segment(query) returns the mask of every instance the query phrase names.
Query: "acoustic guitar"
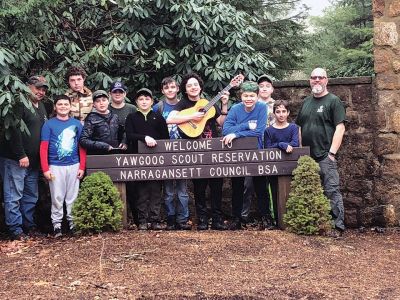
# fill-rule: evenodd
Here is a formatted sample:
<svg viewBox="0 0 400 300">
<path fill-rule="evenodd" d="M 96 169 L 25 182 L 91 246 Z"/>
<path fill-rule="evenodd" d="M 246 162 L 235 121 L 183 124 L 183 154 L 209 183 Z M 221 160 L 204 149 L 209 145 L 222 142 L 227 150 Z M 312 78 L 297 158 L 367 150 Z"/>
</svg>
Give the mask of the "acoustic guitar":
<svg viewBox="0 0 400 300">
<path fill-rule="evenodd" d="M 197 112 L 202 112 L 206 115 L 199 121 L 192 120 L 184 123 L 178 124 L 179 129 L 186 135 L 194 138 L 200 136 L 204 129 L 207 121 L 215 116 L 216 112 L 214 104 L 222 98 L 224 92 L 229 91 L 232 87 L 239 86 L 242 82 L 244 78 L 243 74 L 239 74 L 232 79 L 229 85 L 222 90 L 210 101 L 206 99 L 199 99 L 193 107 L 181 111 L 176 115 L 181 116 L 186 116 L 191 115 Z"/>
</svg>

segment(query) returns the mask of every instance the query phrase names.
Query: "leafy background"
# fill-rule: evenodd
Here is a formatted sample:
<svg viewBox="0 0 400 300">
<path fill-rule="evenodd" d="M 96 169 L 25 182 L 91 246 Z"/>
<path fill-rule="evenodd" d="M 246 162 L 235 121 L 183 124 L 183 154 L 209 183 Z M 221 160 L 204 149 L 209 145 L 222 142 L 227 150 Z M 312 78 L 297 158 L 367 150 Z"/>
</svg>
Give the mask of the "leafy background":
<svg viewBox="0 0 400 300">
<path fill-rule="evenodd" d="M 178 81 L 183 74 L 194 70 L 205 79 L 207 93 L 215 93 L 229 82 L 234 75 L 242 71 L 250 81 L 265 72 L 279 79 L 305 79 L 314 66 L 326 67 L 331 77 L 373 75 L 372 50 L 372 17 L 370 0 L 346 0 L 334 1 L 324 15 L 307 20 L 307 8 L 301 5 L 301 0 L 195 0 L 71 0 L 67 1 L 47 0 L 17 0 L 0 2 L 0 130 L 15 124 L 25 130 L 24 124 L 13 117 L 13 107 L 20 101 L 30 108 L 29 92 L 24 83 L 31 74 L 43 74 L 51 84 L 50 95 L 64 93 L 67 87 L 64 76 L 68 67 L 72 65 L 82 65 L 88 73 L 87 84 L 92 90 L 102 88 L 107 90 L 113 80 L 122 79 L 128 85 L 130 95 L 140 87 L 147 87 L 159 93 L 161 78 L 174 75 Z"/>
</svg>

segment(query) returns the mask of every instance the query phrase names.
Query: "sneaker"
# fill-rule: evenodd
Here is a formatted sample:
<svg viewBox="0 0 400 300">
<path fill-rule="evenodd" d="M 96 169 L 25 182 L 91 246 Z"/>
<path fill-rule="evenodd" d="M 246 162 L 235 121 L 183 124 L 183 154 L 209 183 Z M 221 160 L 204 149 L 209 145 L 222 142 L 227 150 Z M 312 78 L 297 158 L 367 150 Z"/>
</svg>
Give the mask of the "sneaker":
<svg viewBox="0 0 400 300">
<path fill-rule="evenodd" d="M 249 216 L 243 216 L 242 214 L 241 218 L 242 224 L 245 226 L 250 223 L 250 219 Z"/>
<path fill-rule="evenodd" d="M 240 220 L 236 219 L 234 220 L 233 220 L 229 226 L 229 230 L 241 230 L 242 228 L 242 224 Z"/>
<path fill-rule="evenodd" d="M 263 216 L 260 223 L 260 230 L 266 230 L 264 229 L 271 230 L 275 228 L 275 224 L 273 218 L 272 220 L 271 216 Z"/>
<path fill-rule="evenodd" d="M 177 229 L 175 225 L 176 224 L 167 224 L 166 229 L 168 231 L 172 231 Z"/>
<path fill-rule="evenodd" d="M 72 223 L 69 224 L 69 229 L 68 234 L 71 236 L 77 236 L 79 233 L 77 229 L 76 229 L 74 224 Z"/>
<path fill-rule="evenodd" d="M 151 225 L 151 229 L 154 230 L 162 230 L 165 228 L 158 222 L 153 222 Z"/>
<path fill-rule="evenodd" d="M 166 231 L 167 230 L 174 230 L 176 229 L 175 222 L 175 216 L 168 216 L 167 221 Z"/>
<path fill-rule="evenodd" d="M 222 222 L 212 222 L 211 229 L 216 230 L 227 230 L 228 228 L 228 226 Z"/>
<path fill-rule="evenodd" d="M 208 230 L 208 222 L 207 218 L 199 218 L 199 223 L 197 225 L 197 230 L 201 230 L 200 231 L 204 230 Z"/>
<path fill-rule="evenodd" d="M 75 230 L 75 226 L 73 222 L 71 220 L 69 223 L 69 229 L 70 231 L 74 231 Z"/>
<path fill-rule="evenodd" d="M 148 230 L 148 224 L 146 223 L 140 223 L 138 227 L 139 230 Z"/>
<path fill-rule="evenodd" d="M 10 237 L 11 237 L 11 240 L 16 241 L 27 241 L 29 238 L 30 237 L 23 232 L 20 233 L 15 233 L 17 234 L 12 233 Z"/>
<path fill-rule="evenodd" d="M 30 229 L 29 227 L 28 233 L 27 233 L 29 237 L 36 238 L 42 238 L 46 235 L 42 233 L 35 227 L 31 227 Z"/>
<path fill-rule="evenodd" d="M 329 231 L 326 234 L 327 237 L 330 237 L 336 239 L 342 238 L 344 230 L 333 229 Z"/>
<path fill-rule="evenodd" d="M 129 223 L 128 226 L 128 228 L 126 229 L 131 230 L 137 230 L 138 228 L 138 226 L 134 223 Z"/>
<path fill-rule="evenodd" d="M 60 238 L 62 236 L 62 232 L 61 228 L 57 227 L 58 228 L 54 228 L 54 238 Z"/>
<path fill-rule="evenodd" d="M 246 229 L 257 228 L 259 227 L 259 222 L 253 218 L 252 220 L 248 220 L 248 222 L 244 224 L 244 225 Z"/>
<path fill-rule="evenodd" d="M 179 230 L 190 230 L 192 229 L 192 225 L 187 222 L 183 222 L 181 223 L 177 223 L 176 225 L 176 229 Z"/>
</svg>

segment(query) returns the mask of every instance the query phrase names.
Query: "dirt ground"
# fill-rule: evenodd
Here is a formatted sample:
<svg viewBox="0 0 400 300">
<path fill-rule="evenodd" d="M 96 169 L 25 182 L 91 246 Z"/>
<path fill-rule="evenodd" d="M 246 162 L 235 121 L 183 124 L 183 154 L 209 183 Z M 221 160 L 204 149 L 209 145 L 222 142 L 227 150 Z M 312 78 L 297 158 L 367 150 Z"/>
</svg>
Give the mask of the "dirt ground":
<svg viewBox="0 0 400 300">
<path fill-rule="evenodd" d="M 0 263 L 2 270 L 0 277 L 0 299 L 233 299 L 400 299 L 400 230 L 393 229 L 384 233 L 348 231 L 342 239 L 297 236 L 283 231 L 247 231 L 223 232 L 211 231 L 205 232 L 127 231 L 80 237 L 65 237 L 61 239 L 43 238 L 22 242 L 0 241 Z"/>
</svg>

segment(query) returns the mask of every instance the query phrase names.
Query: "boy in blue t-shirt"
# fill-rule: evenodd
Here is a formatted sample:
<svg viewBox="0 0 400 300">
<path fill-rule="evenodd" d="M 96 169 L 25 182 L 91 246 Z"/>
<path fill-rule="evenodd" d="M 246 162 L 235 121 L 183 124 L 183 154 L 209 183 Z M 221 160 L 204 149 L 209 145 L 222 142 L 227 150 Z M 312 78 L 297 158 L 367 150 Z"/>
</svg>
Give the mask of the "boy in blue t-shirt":
<svg viewBox="0 0 400 300">
<path fill-rule="evenodd" d="M 275 116 L 275 123 L 270 126 L 265 130 L 264 139 L 264 144 L 265 148 L 278 148 L 285 152 L 290 153 L 293 151 L 293 147 L 299 147 L 299 129 L 297 125 L 293 123 L 288 123 L 288 118 L 290 111 L 288 101 L 282 100 L 276 100 L 273 107 L 273 112 Z M 276 176 L 270 176 L 269 179 L 271 187 L 272 196 L 273 200 L 274 212 L 275 220 L 277 220 L 277 190 L 278 184 Z"/>
<path fill-rule="evenodd" d="M 50 192 L 52 201 L 51 212 L 51 216 L 55 237 L 59 237 L 62 235 L 61 226 L 63 215 L 63 204 L 66 203 L 67 219 L 71 231 L 74 226 L 71 212 L 73 203 L 77 197 L 79 189 L 79 180 L 83 177 L 85 168 L 86 154 L 85 150 L 79 146 L 79 138 L 82 131 L 82 123 L 70 116 L 71 108 L 71 101 L 69 97 L 65 95 L 60 95 L 55 98 L 54 103 L 54 108 L 56 116 L 45 122 L 41 131 L 40 157 L 42 170 L 45 178 L 49 181 Z"/>
<path fill-rule="evenodd" d="M 189 200 L 189 196 L 187 190 L 187 180 L 183 179 L 179 180 L 164 180 L 164 198 L 167 215 L 167 230 L 172 230 L 176 229 L 181 230 L 191 230 L 191 225 L 189 222 L 189 210 L 188 206 Z M 161 90 L 165 98 L 164 100 L 159 102 L 153 106 L 153 111 L 161 113 L 165 120 L 167 119 L 171 111 L 175 110 L 175 106 L 179 101 L 177 95 L 179 88 L 176 81 L 170 77 L 165 77 L 161 83 Z M 170 139 L 177 139 L 181 138 L 179 134 L 177 124 L 168 124 Z M 176 207 L 174 203 L 175 193 L 177 196 L 179 201 Z"/>
</svg>

